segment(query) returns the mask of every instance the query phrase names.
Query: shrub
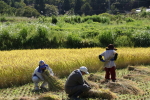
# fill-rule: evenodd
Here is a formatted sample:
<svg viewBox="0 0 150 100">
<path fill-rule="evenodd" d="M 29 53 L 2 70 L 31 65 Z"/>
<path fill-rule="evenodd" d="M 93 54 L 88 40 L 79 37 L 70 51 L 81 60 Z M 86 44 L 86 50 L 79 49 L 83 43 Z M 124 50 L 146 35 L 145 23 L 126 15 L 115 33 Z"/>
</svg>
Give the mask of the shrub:
<svg viewBox="0 0 150 100">
<path fill-rule="evenodd" d="M 134 45 L 130 38 L 126 36 L 119 36 L 121 37 L 117 37 L 114 43 L 116 46 L 125 47 L 133 47 Z"/>
<path fill-rule="evenodd" d="M 81 17 L 79 16 L 69 16 L 71 17 L 66 17 L 65 16 L 64 21 L 68 23 L 72 23 L 76 22 L 77 23 L 81 23 L 82 21 Z"/>
<path fill-rule="evenodd" d="M 40 16 L 40 13 L 35 9 L 28 6 L 27 5 L 24 9 L 24 11 L 23 16 L 28 17 L 32 17 L 32 16 L 36 17 Z"/>
<path fill-rule="evenodd" d="M 77 23 L 81 23 L 82 21 L 80 16 L 75 16 L 73 20 L 73 21 Z"/>
<path fill-rule="evenodd" d="M 115 20 L 115 16 L 111 14 L 107 13 L 101 13 L 103 14 L 98 14 L 100 15 L 98 16 L 107 17 L 111 20 Z"/>
<path fill-rule="evenodd" d="M 93 22 L 106 23 L 110 23 L 110 18 L 102 16 L 94 15 L 92 16 L 87 16 L 83 18 L 83 22 L 85 22 L 89 20 L 92 20 Z"/>
<path fill-rule="evenodd" d="M 32 34 L 27 41 L 27 45 L 31 48 L 47 48 L 49 44 L 48 33 L 48 31 L 45 27 L 39 26 L 37 29 L 36 33 Z"/>
<path fill-rule="evenodd" d="M 99 35 L 99 32 L 94 30 L 87 30 L 89 31 L 84 31 L 81 36 L 83 37 L 81 38 L 93 38 Z"/>
<path fill-rule="evenodd" d="M 54 15 L 57 16 L 58 14 L 58 8 L 57 7 L 53 5 L 45 4 L 45 12 L 46 16 L 50 16 Z"/>
<path fill-rule="evenodd" d="M 133 19 L 129 17 L 128 17 L 124 20 L 127 22 L 134 22 L 134 19 Z"/>
<path fill-rule="evenodd" d="M 20 40 L 21 44 L 21 48 L 25 48 L 26 40 L 27 34 L 28 36 L 28 32 L 27 28 L 23 28 L 19 33 L 18 39 Z"/>
<path fill-rule="evenodd" d="M 2 17 L 1 16 L 0 21 L 3 22 L 7 21 L 6 17 Z"/>
<path fill-rule="evenodd" d="M 144 31 L 138 30 L 140 31 L 136 31 L 134 35 L 133 33 L 133 40 L 135 44 L 136 47 L 146 47 L 150 46 L 150 32 L 148 30 Z"/>
<path fill-rule="evenodd" d="M 57 18 L 54 16 L 52 16 L 52 23 L 55 24 L 58 22 Z"/>
<path fill-rule="evenodd" d="M 98 40 L 94 39 L 85 39 L 81 41 L 81 46 L 82 48 L 87 47 L 93 47 L 100 46 L 100 44 Z"/>
<path fill-rule="evenodd" d="M 104 45 L 104 47 L 111 43 L 112 45 L 114 43 L 114 39 L 112 31 L 105 31 L 99 35 L 99 40 L 103 47 Z"/>
<path fill-rule="evenodd" d="M 80 48 L 81 46 L 81 40 L 82 40 L 79 36 L 78 34 L 70 34 L 69 36 L 68 34 L 67 41 L 67 46 L 73 48 Z"/>
<path fill-rule="evenodd" d="M 3 30 L 0 35 L 0 49 L 5 50 L 11 49 L 12 46 L 11 37 L 8 31 L 7 30 Z"/>
</svg>

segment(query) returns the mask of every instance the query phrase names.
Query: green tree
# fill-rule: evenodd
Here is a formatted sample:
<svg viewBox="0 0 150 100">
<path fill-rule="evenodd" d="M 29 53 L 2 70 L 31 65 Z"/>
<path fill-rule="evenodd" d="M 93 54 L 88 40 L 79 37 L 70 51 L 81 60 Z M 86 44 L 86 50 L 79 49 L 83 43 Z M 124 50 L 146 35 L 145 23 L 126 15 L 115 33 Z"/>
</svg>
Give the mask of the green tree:
<svg viewBox="0 0 150 100">
<path fill-rule="evenodd" d="M 17 8 L 22 8 L 26 6 L 27 5 L 23 2 L 15 2 L 14 7 Z"/>
<path fill-rule="evenodd" d="M 16 16 L 23 16 L 25 9 L 23 8 L 18 8 L 15 13 Z"/>
<path fill-rule="evenodd" d="M 34 4 L 35 0 L 24 0 L 24 2 L 26 5 L 30 5 Z"/>
<path fill-rule="evenodd" d="M 24 8 L 24 11 L 23 16 L 30 17 L 34 16 L 35 17 L 41 16 L 40 15 L 40 13 L 35 9 L 31 7 L 27 6 Z"/>
<path fill-rule="evenodd" d="M 8 4 L 3 1 L 0 1 L 0 14 L 9 14 L 9 15 L 14 13 L 15 12 L 15 8 L 11 7 L 12 6 L 6 5 Z"/>
<path fill-rule="evenodd" d="M 34 6 L 37 11 L 43 15 L 45 14 L 45 0 L 35 0 L 35 5 Z"/>
<path fill-rule="evenodd" d="M 45 6 L 45 15 L 48 16 L 56 15 L 57 17 L 58 13 L 58 10 L 56 6 L 47 4 Z"/>
<path fill-rule="evenodd" d="M 69 11 L 70 9 L 70 4 L 69 0 L 64 0 L 64 5 L 63 3 L 64 9 L 65 11 Z"/>
<path fill-rule="evenodd" d="M 74 7 L 75 14 L 81 14 L 81 10 L 80 12 L 82 4 L 83 3 L 82 0 L 76 0 L 75 5 L 75 9 Z"/>
<path fill-rule="evenodd" d="M 90 12 L 92 9 L 92 8 L 89 3 L 85 3 L 81 8 L 81 10 L 84 14 L 89 15 L 92 13 Z"/>
<path fill-rule="evenodd" d="M 93 9 L 92 14 L 98 14 L 106 12 L 106 11 L 108 7 L 107 0 L 92 0 L 92 2 L 90 4 L 92 8 Z"/>
<path fill-rule="evenodd" d="M 7 11 L 8 6 L 4 1 L 0 1 L 0 12 L 1 14 L 5 13 L 6 9 Z"/>
<path fill-rule="evenodd" d="M 9 5 L 11 5 L 11 0 L 4 0 L 6 1 L 3 1 Z"/>
</svg>

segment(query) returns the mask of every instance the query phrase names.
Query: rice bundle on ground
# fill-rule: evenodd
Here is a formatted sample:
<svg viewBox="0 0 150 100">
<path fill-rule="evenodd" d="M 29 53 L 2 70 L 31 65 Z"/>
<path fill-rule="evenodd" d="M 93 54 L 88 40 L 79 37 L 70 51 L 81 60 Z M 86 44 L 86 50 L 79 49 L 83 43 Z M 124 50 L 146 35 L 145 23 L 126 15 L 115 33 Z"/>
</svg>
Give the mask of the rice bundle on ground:
<svg viewBox="0 0 150 100">
<path fill-rule="evenodd" d="M 46 80 L 48 83 L 48 89 L 51 91 L 57 91 L 64 90 L 64 87 L 62 83 L 57 77 L 53 76 L 51 76 L 49 71 L 47 70 L 45 70 L 42 74 L 42 75 L 45 81 Z"/>
<path fill-rule="evenodd" d="M 40 97 L 36 100 L 60 100 L 59 96 L 56 95 L 51 93 L 48 93 L 44 94 L 40 95 Z"/>
<path fill-rule="evenodd" d="M 95 74 L 91 74 L 86 78 L 89 80 L 94 82 L 98 82 L 103 79 L 101 76 L 93 75 Z"/>
<path fill-rule="evenodd" d="M 121 94 L 131 94 L 136 95 L 143 94 L 143 91 L 139 88 L 138 88 L 136 83 L 129 80 L 125 80 L 121 79 L 123 80 L 119 80 L 119 82 L 111 82 L 107 83 L 106 87 L 110 89 L 110 91 Z"/>
<path fill-rule="evenodd" d="M 129 74 L 125 76 L 123 76 L 123 78 L 132 80 L 137 81 L 141 81 L 145 82 L 150 81 L 150 76 L 141 74 Z"/>
<path fill-rule="evenodd" d="M 91 88 L 95 89 L 93 88 L 97 89 L 100 88 L 100 84 L 95 82 L 89 81 L 88 80 L 88 84 L 92 87 Z"/>
<path fill-rule="evenodd" d="M 19 97 L 17 98 L 12 99 L 14 100 L 37 100 L 35 98 L 29 97 Z M 5 99 L 0 99 L 1 100 L 7 100 Z"/>
<path fill-rule="evenodd" d="M 100 99 L 106 99 L 111 100 L 117 98 L 116 94 L 106 89 L 92 89 L 87 92 L 82 93 L 80 96 L 82 98 L 100 98 L 98 99 L 102 98 Z"/>
<path fill-rule="evenodd" d="M 128 70 L 130 71 L 134 71 L 136 73 L 145 74 L 150 75 L 150 68 L 143 66 L 128 66 Z"/>
</svg>

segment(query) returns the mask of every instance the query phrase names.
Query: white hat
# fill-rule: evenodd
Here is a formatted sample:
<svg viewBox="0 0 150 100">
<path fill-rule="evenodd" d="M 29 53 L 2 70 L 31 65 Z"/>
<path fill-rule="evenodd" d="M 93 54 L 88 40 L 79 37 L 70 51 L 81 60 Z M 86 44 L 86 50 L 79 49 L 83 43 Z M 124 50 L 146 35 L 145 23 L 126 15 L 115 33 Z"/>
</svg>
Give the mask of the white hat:
<svg viewBox="0 0 150 100">
<path fill-rule="evenodd" d="M 88 70 L 85 66 L 81 66 L 80 69 L 80 71 L 85 72 L 87 74 L 89 74 Z"/>
</svg>

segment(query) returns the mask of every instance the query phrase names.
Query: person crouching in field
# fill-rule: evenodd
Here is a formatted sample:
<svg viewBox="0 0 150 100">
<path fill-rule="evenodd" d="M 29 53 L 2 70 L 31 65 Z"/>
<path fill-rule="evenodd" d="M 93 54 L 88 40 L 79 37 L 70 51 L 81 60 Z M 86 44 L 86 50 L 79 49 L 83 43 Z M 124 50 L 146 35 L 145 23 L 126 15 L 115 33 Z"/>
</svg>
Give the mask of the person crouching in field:
<svg viewBox="0 0 150 100">
<path fill-rule="evenodd" d="M 81 69 L 77 69 L 75 70 L 69 75 L 65 84 L 65 91 L 68 95 L 69 98 L 75 100 L 81 100 L 77 97 L 84 92 L 86 92 L 90 90 L 91 89 L 89 84 L 83 79 L 82 75 L 89 74 L 88 70 L 85 66 L 83 66 L 81 67 L 79 68 Z"/>
<path fill-rule="evenodd" d="M 116 80 L 116 71 L 115 73 L 116 66 L 114 61 L 117 59 L 118 55 L 118 53 L 114 50 L 118 50 L 116 48 L 115 49 L 113 44 L 109 44 L 107 48 L 106 47 L 106 51 L 105 51 L 99 55 L 99 57 L 100 61 L 104 62 L 104 66 L 106 74 L 105 72 L 105 80 L 107 83 L 110 79 L 110 75 L 111 77 L 111 79 L 114 83 Z M 104 57 L 104 61 L 102 57 L 102 55 Z"/>
<path fill-rule="evenodd" d="M 42 89 L 46 89 L 46 87 L 45 87 L 48 83 L 47 84 L 46 80 L 44 80 L 41 74 L 45 69 L 49 70 L 50 71 L 50 75 L 54 76 L 54 74 L 51 68 L 46 64 L 45 63 L 42 59 L 39 63 L 39 65 L 34 71 L 33 75 L 32 76 L 32 80 L 34 83 L 34 90 L 39 90 L 39 85 L 37 84 L 41 81 L 43 81 L 43 82 L 40 87 Z"/>
</svg>

